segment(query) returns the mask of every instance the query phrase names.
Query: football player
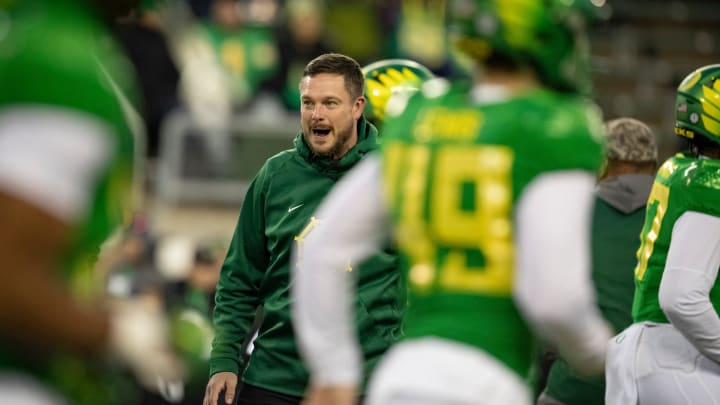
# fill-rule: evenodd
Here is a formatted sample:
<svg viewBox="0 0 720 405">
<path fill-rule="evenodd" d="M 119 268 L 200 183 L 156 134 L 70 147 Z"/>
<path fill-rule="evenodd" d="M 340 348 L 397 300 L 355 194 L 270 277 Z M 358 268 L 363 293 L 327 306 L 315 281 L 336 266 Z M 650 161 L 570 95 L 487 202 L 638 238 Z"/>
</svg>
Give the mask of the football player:
<svg viewBox="0 0 720 405">
<path fill-rule="evenodd" d="M 720 134 L 720 63 L 699 68 L 687 76 L 677 88 L 675 133 L 689 140 L 690 151 L 672 156 L 658 169 L 648 202 L 635 271 L 635 292 L 633 304 L 633 324 L 611 341 L 608 351 L 606 403 L 611 405 L 644 403 L 677 405 L 720 403 L 720 318 L 717 313 L 720 303 L 717 275 L 720 264 Z"/>
</svg>

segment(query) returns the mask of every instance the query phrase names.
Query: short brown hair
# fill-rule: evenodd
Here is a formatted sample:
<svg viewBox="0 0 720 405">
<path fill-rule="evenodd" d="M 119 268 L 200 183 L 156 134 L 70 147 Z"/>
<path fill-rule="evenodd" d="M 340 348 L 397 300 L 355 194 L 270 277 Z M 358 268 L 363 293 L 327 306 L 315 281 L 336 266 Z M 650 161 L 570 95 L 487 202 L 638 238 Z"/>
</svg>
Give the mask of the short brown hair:
<svg viewBox="0 0 720 405">
<path fill-rule="evenodd" d="M 364 76 L 360 65 L 356 60 L 348 56 L 337 53 L 329 53 L 318 56 L 307 64 L 303 72 L 303 77 L 313 76 L 324 73 L 333 74 L 337 74 L 343 76 L 346 89 L 352 98 L 360 97 L 364 92 Z"/>
</svg>

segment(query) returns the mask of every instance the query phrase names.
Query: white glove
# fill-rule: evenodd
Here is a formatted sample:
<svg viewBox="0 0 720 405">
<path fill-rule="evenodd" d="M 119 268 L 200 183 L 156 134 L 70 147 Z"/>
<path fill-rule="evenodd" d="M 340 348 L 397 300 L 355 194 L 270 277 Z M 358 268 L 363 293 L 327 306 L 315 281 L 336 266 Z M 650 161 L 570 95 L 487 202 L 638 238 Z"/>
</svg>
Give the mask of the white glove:
<svg viewBox="0 0 720 405">
<path fill-rule="evenodd" d="M 183 363 L 179 357 L 171 350 L 170 346 L 167 322 L 161 309 L 138 300 L 122 300 L 111 303 L 111 329 L 110 346 L 111 354 L 130 367 L 140 383 L 148 389 L 159 393 L 169 384 L 183 381 L 186 375 L 186 371 Z"/>
</svg>

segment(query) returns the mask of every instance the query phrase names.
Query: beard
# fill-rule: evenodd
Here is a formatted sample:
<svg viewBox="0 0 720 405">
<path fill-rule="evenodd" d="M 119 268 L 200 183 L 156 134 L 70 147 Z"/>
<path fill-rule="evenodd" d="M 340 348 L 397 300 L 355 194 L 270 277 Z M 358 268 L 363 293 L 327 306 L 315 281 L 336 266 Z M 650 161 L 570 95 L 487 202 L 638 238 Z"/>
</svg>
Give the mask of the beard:
<svg viewBox="0 0 720 405">
<path fill-rule="evenodd" d="M 343 156 L 339 156 L 339 155 L 347 145 L 349 141 L 352 136 L 352 127 L 351 127 L 337 134 L 337 140 L 335 144 L 328 153 L 327 155 L 334 159 L 338 160 Z"/>
<path fill-rule="evenodd" d="M 320 157 L 329 157 L 338 160 L 342 157 L 340 154 L 348 151 L 344 150 L 353 136 L 353 132 L 355 121 L 352 121 L 351 124 L 343 128 L 339 128 L 335 133 L 336 137 L 334 145 L 328 151 L 318 151 L 312 148 L 310 141 L 308 144 L 312 150 L 313 154 Z"/>
</svg>

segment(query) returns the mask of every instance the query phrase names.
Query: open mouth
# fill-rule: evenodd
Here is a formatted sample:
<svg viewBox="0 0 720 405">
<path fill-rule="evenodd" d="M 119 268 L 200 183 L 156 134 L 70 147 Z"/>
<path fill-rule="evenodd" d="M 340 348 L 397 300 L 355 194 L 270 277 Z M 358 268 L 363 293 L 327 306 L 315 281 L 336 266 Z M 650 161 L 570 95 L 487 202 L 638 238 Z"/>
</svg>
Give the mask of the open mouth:
<svg viewBox="0 0 720 405">
<path fill-rule="evenodd" d="M 313 134 L 319 136 L 325 136 L 329 134 L 330 133 L 330 129 L 328 129 L 316 128 L 312 130 Z"/>
</svg>

